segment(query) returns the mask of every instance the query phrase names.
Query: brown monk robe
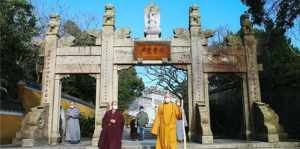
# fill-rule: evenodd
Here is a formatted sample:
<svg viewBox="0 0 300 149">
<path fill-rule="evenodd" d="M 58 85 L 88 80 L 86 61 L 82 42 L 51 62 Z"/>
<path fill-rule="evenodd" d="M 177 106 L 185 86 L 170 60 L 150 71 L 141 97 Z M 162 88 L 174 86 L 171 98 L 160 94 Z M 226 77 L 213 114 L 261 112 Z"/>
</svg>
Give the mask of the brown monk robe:
<svg viewBox="0 0 300 149">
<path fill-rule="evenodd" d="M 157 113 L 151 132 L 155 135 L 157 136 L 156 149 L 176 149 L 177 144 L 176 133 L 176 121 L 177 119 L 181 119 L 181 109 L 175 103 L 171 103 L 170 100 L 170 96 L 167 94 L 165 97 L 165 102 L 159 106 Z"/>
<path fill-rule="evenodd" d="M 124 120 L 123 116 L 121 112 L 117 111 L 117 104 L 116 102 L 112 102 L 112 110 L 107 111 L 104 116 L 102 122 L 102 129 L 100 137 L 98 144 L 99 149 L 121 149 L 121 144 L 122 136 L 124 125 Z"/>
</svg>

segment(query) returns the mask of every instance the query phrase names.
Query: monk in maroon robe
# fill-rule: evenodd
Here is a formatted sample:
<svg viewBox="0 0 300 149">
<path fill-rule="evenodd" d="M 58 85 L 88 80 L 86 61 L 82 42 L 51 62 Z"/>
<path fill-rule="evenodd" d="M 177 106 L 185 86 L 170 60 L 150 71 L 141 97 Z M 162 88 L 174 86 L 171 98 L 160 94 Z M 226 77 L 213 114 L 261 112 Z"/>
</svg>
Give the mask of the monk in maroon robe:
<svg viewBox="0 0 300 149">
<path fill-rule="evenodd" d="M 102 129 L 98 144 L 99 149 L 121 149 L 121 144 L 122 136 L 124 125 L 124 119 L 122 113 L 117 110 L 118 109 L 117 104 L 116 102 L 112 102 L 112 110 L 107 111 L 104 116 L 102 122 Z"/>
</svg>

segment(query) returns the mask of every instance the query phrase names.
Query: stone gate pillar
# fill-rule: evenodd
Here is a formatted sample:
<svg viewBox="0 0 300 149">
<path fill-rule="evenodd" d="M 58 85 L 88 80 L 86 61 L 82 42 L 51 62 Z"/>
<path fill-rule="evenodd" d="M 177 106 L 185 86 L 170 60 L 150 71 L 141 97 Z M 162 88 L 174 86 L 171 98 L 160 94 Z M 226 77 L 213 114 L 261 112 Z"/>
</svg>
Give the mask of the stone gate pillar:
<svg viewBox="0 0 300 149">
<path fill-rule="evenodd" d="M 247 75 L 245 74 L 241 74 L 242 81 L 243 97 L 243 107 L 244 105 L 243 109 L 244 113 L 243 112 L 244 116 L 244 128 L 245 126 L 243 134 L 245 136 L 246 140 L 250 140 L 251 136 L 250 119 L 249 101 L 248 94 L 247 79 Z"/>
<path fill-rule="evenodd" d="M 113 45 L 114 41 L 115 23 L 115 8 L 111 5 L 106 5 L 105 7 L 103 19 L 103 24 L 102 33 L 100 38 L 101 43 L 98 43 L 102 45 L 101 50 L 101 73 L 96 75 L 96 90 L 95 123 L 95 128 L 93 136 L 92 143 L 93 146 L 97 146 L 100 135 L 101 129 L 102 129 L 101 122 L 105 112 L 107 108 L 107 105 L 111 103 L 111 101 L 115 99 L 114 88 L 114 77 L 115 71 L 113 63 L 114 59 L 114 54 Z"/>
<path fill-rule="evenodd" d="M 243 45 L 246 53 L 247 69 L 247 83 L 249 103 L 249 108 L 252 133 L 252 137 L 259 139 L 267 140 L 269 142 L 279 142 L 279 117 L 272 109 L 269 105 L 262 102 L 261 99 L 260 87 L 259 78 L 259 66 L 257 63 L 257 42 L 255 38 L 251 23 L 247 14 L 243 14 L 240 21 L 241 25 Z"/>
<path fill-rule="evenodd" d="M 45 114 L 45 121 L 47 129 L 46 135 L 48 138 L 48 142 L 50 145 L 52 136 L 53 108 L 54 91 L 55 83 L 55 71 L 56 55 L 56 51 L 58 44 L 60 20 L 60 18 L 58 15 L 54 14 L 55 15 L 50 15 L 50 19 L 49 21 L 48 28 L 45 39 L 44 60 L 43 72 L 42 79 L 42 94 L 41 107 L 48 111 L 46 116 Z"/>
<path fill-rule="evenodd" d="M 54 80 L 56 55 L 56 50 L 58 46 L 58 42 L 59 34 L 58 36 L 60 23 L 60 18 L 58 15 L 54 14 L 50 16 L 50 20 L 48 26 L 48 30 L 46 34 L 45 40 L 44 57 L 44 62 L 42 78 L 42 104 L 47 104 L 51 103 L 51 95 L 53 95 L 53 91 L 52 89 L 54 84 Z"/>
<path fill-rule="evenodd" d="M 62 81 L 61 83 L 62 76 L 58 74 L 55 75 L 54 88 L 54 96 L 53 101 L 52 108 L 49 108 L 53 110 L 52 114 L 52 118 L 50 122 L 52 123 L 50 130 L 51 131 L 50 138 L 51 144 L 54 145 L 58 143 L 60 138 L 61 138 L 59 131 L 59 127 L 60 113 L 60 107 L 61 97 Z"/>
<path fill-rule="evenodd" d="M 192 122 L 193 116 L 193 101 L 192 96 L 193 98 L 192 93 L 193 93 L 192 86 L 192 69 L 191 65 L 189 65 L 187 66 L 188 80 L 188 122 L 189 126 L 188 137 L 190 139 L 192 139 L 192 134 L 193 126 L 192 124 L 193 120 Z"/>
<path fill-rule="evenodd" d="M 114 65 L 113 68 L 113 99 L 111 100 L 115 101 L 118 101 L 118 73 L 119 67 L 116 65 Z"/>
<path fill-rule="evenodd" d="M 197 134 L 193 134 L 193 138 L 197 137 L 197 141 L 200 137 L 200 141 L 204 144 L 209 144 L 213 143 L 213 138 L 210 126 L 210 122 L 209 105 L 208 100 L 204 100 L 209 97 L 205 97 L 205 88 L 204 84 L 209 81 L 205 81 L 205 77 L 203 71 L 203 53 L 205 49 L 203 45 L 207 41 L 201 32 L 200 24 L 199 7 L 197 6 L 191 6 L 189 12 L 189 16 L 190 36 L 191 40 L 192 74 L 192 85 L 193 107 L 193 127 Z"/>
<path fill-rule="evenodd" d="M 101 103 L 110 103 L 113 99 L 113 75 L 114 69 L 113 65 L 114 57 L 114 51 L 113 46 L 114 42 L 115 22 L 115 8 L 111 5 L 106 5 L 103 19 L 102 40 L 101 61 L 101 88 L 100 92 L 101 96 Z"/>
<path fill-rule="evenodd" d="M 96 80 L 96 97 L 95 101 L 96 99 L 95 106 L 95 127 L 93 136 L 92 143 L 93 146 L 97 146 L 100 135 L 101 129 L 101 123 L 103 115 L 103 112 L 101 111 L 100 98 L 101 98 L 100 95 L 100 89 L 101 91 L 100 84 L 101 84 L 100 81 L 100 74 L 96 74 L 95 76 Z"/>
</svg>

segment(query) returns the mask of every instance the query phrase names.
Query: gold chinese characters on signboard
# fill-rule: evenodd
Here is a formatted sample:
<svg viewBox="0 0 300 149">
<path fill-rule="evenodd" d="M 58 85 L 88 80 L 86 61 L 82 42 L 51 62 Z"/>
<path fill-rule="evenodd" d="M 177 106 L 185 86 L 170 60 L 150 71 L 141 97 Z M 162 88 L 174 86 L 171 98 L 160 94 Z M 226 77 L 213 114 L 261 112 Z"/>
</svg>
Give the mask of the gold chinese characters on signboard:
<svg viewBox="0 0 300 149">
<path fill-rule="evenodd" d="M 134 57 L 135 59 L 150 60 L 157 60 L 170 59 L 170 42 L 151 42 L 147 41 L 139 42 L 136 41 L 134 44 Z"/>
</svg>

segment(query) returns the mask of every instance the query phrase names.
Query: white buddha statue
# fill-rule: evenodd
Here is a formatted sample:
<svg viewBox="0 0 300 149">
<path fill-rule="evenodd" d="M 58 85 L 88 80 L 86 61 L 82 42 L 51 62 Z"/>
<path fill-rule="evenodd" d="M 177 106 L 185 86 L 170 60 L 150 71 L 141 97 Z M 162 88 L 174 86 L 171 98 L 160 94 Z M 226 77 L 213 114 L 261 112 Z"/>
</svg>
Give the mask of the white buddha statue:
<svg viewBox="0 0 300 149">
<path fill-rule="evenodd" d="M 148 35 L 146 34 L 155 35 L 159 35 L 160 33 L 160 16 L 159 9 L 156 5 L 152 4 L 148 5 L 145 9 L 145 17 L 144 15 L 145 23 L 145 34 Z"/>
</svg>

